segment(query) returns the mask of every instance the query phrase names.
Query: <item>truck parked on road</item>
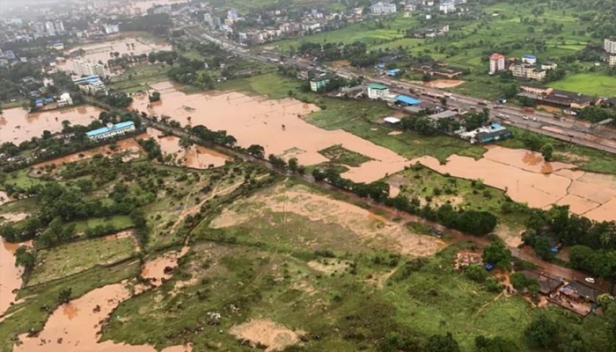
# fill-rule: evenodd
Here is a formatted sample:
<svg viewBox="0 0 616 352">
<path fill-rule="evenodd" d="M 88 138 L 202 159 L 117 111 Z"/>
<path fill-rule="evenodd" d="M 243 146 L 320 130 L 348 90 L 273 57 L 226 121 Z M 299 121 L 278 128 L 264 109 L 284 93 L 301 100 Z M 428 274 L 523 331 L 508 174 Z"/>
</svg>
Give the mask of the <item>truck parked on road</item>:
<svg viewBox="0 0 616 352">
<path fill-rule="evenodd" d="M 534 113 L 534 109 L 533 109 L 529 107 L 524 107 L 523 106 L 522 111 L 530 113 Z"/>
</svg>

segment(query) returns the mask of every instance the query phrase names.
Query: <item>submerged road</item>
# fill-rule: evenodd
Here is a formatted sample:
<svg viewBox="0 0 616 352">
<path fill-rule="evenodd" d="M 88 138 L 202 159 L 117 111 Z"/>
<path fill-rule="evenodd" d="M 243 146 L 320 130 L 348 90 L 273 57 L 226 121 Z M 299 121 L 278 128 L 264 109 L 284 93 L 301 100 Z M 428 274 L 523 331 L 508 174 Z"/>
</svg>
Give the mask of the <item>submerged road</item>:
<svg viewBox="0 0 616 352">
<path fill-rule="evenodd" d="M 590 128 L 590 124 L 570 118 L 557 119 L 548 113 L 535 111 L 531 113 L 514 106 L 497 104 L 473 97 L 457 94 L 447 93 L 447 105 L 452 108 L 467 110 L 472 107 L 477 109 L 488 108 L 492 119 L 506 125 L 510 125 L 564 141 L 616 154 L 616 131 L 605 127 L 594 129 Z M 177 22 L 180 26 L 185 27 L 185 31 L 189 36 L 198 41 L 212 42 L 235 54 L 252 60 L 270 63 L 276 59 L 277 53 L 273 52 L 267 56 L 251 52 L 247 49 L 227 40 L 216 37 L 208 33 L 205 28 L 201 26 L 190 28 L 190 20 L 186 17 Z M 347 68 L 335 68 L 320 65 L 325 69 L 344 77 L 350 78 L 363 75 L 366 81 L 388 85 L 394 90 L 398 89 L 401 93 L 410 94 L 411 90 L 420 90 L 427 93 L 444 94 L 442 90 L 393 79 L 386 76 L 366 75 Z M 296 59 L 287 59 L 284 64 L 297 66 L 301 68 L 305 68 L 313 64 Z M 421 98 L 438 102 L 438 99 L 431 99 L 423 95 Z"/>
<path fill-rule="evenodd" d="M 443 232 L 453 242 L 472 241 L 483 247 L 490 245 L 491 239 L 484 237 L 478 237 L 467 235 L 459 231 L 447 228 L 437 223 L 425 219 L 373 201 L 369 199 L 362 198 L 351 192 L 334 186 L 326 182 L 317 181 L 310 175 L 292 175 L 287 171 L 275 167 L 268 161 L 228 147 L 203 140 L 181 129 L 173 128 L 159 122 L 155 122 L 149 119 L 145 119 L 146 124 L 165 132 L 181 138 L 188 138 L 195 143 L 225 154 L 231 155 L 245 161 L 257 163 L 285 177 L 299 177 L 304 181 L 321 188 L 346 196 L 349 200 L 367 205 L 372 212 L 377 210 L 392 222 L 405 222 L 422 223 Z M 538 257 L 531 251 L 526 251 L 517 247 L 507 246 L 511 250 L 512 256 L 534 264 L 542 271 L 554 276 L 563 278 L 567 281 L 578 281 L 599 291 L 604 292 L 610 292 L 610 282 L 597 278 L 595 284 L 585 283 L 584 278 L 589 276 L 583 272 L 564 267 L 545 261 Z"/>
</svg>

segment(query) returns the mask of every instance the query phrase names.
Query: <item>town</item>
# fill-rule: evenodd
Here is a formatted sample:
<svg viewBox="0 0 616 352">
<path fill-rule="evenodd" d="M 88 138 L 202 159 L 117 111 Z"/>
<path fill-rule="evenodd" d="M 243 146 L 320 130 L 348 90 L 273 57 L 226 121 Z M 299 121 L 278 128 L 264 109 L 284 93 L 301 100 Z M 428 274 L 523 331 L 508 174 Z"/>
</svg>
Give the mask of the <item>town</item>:
<svg viewBox="0 0 616 352">
<path fill-rule="evenodd" d="M 616 26 L 606 2 L 445 0 L 364 1 L 246 0 L 5 0 L 0 8 L 0 352 L 89 350 L 154 352 L 241 351 L 327 351 L 490 352 L 503 351 L 611 352 L 616 344 L 616 80 Z"/>
</svg>

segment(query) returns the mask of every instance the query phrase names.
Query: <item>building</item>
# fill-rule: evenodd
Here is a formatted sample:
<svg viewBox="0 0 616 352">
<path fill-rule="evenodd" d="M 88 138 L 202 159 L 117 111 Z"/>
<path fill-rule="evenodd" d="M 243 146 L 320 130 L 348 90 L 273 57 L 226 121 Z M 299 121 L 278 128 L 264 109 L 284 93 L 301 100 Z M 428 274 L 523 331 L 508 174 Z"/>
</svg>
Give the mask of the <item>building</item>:
<svg viewBox="0 0 616 352">
<path fill-rule="evenodd" d="M 397 9 L 395 4 L 391 3 L 377 2 L 371 6 L 371 14 L 379 16 L 384 15 L 388 15 L 396 13 Z"/>
<path fill-rule="evenodd" d="M 530 65 L 534 65 L 537 63 L 537 59 L 536 56 L 528 54 L 523 56 L 522 57 L 522 62 Z"/>
<path fill-rule="evenodd" d="M 395 101 L 396 104 L 410 106 L 418 105 L 422 102 L 420 100 L 407 96 L 403 95 L 400 95 L 396 96 Z"/>
<path fill-rule="evenodd" d="M 60 51 L 63 51 L 64 49 L 65 48 L 63 43 L 62 42 L 58 42 L 53 44 L 49 47 L 52 49 Z"/>
<path fill-rule="evenodd" d="M 73 80 L 74 84 L 78 85 L 81 90 L 92 95 L 107 95 L 108 93 L 107 89 L 104 83 L 101 81 L 99 76 L 94 75 L 90 76 L 76 79 Z"/>
<path fill-rule="evenodd" d="M 616 38 L 612 37 L 604 39 L 604 51 L 610 54 L 616 54 Z"/>
<path fill-rule="evenodd" d="M 503 139 L 508 138 L 512 136 L 511 132 L 499 124 L 494 123 L 487 127 L 482 127 L 478 129 L 474 139 L 475 142 L 482 143 L 486 143 Z M 473 140 L 470 141 L 473 142 Z"/>
<path fill-rule="evenodd" d="M 510 69 L 514 77 L 532 80 L 541 81 L 546 77 L 546 71 L 536 67 L 536 66 L 528 64 L 517 64 L 511 66 Z"/>
<path fill-rule="evenodd" d="M 490 69 L 489 74 L 493 74 L 497 72 L 503 71 L 506 69 L 505 66 L 505 56 L 498 53 L 493 53 L 490 57 Z"/>
<path fill-rule="evenodd" d="M 387 75 L 391 77 L 395 77 L 396 76 L 402 72 L 401 69 L 391 69 L 386 72 Z"/>
<path fill-rule="evenodd" d="M 211 29 L 215 29 L 214 22 L 212 15 L 209 13 L 205 13 L 204 16 L 204 21 Z"/>
<path fill-rule="evenodd" d="M 558 66 L 556 63 L 552 62 L 544 62 L 546 63 L 542 63 L 540 66 L 542 70 L 552 70 L 557 68 Z"/>
<path fill-rule="evenodd" d="M 55 25 L 55 29 L 56 33 L 63 33 L 65 32 L 65 28 L 63 22 L 61 21 L 56 21 L 54 27 Z"/>
<path fill-rule="evenodd" d="M 104 77 L 109 75 L 108 69 L 102 64 L 98 63 L 94 63 L 80 59 L 73 60 L 73 70 L 77 75 L 82 76 L 100 76 Z"/>
<path fill-rule="evenodd" d="M 329 74 L 325 74 L 320 76 L 312 78 L 310 81 L 310 86 L 312 91 L 317 92 L 325 88 L 330 81 L 333 77 L 333 76 Z"/>
<path fill-rule="evenodd" d="M 72 98 L 69 93 L 63 93 L 57 101 L 58 107 L 63 107 L 73 105 L 73 102 Z"/>
<path fill-rule="evenodd" d="M 449 31 L 449 25 L 436 25 L 438 26 L 427 27 L 421 28 L 413 31 L 413 36 L 417 38 L 431 38 L 446 35 Z"/>
<path fill-rule="evenodd" d="M 133 121 L 126 121 L 114 125 L 110 124 L 106 127 L 101 128 L 87 132 L 86 133 L 87 137 L 93 141 L 98 141 L 111 138 L 135 131 L 136 129 Z"/>
<path fill-rule="evenodd" d="M 46 87 L 53 86 L 54 84 L 54 80 L 52 78 L 44 77 L 43 80 L 43 86 Z"/>
<path fill-rule="evenodd" d="M 607 61 L 610 67 L 612 67 L 616 66 L 616 55 L 609 55 L 608 59 Z"/>
<path fill-rule="evenodd" d="M 55 36 L 56 34 L 56 30 L 53 22 L 47 21 L 49 22 L 45 22 L 45 30 L 48 36 Z"/>
<path fill-rule="evenodd" d="M 428 116 L 427 118 L 432 121 L 436 123 L 440 120 L 453 120 L 457 115 L 458 117 L 459 113 L 455 111 L 450 110 L 446 110 L 439 113 L 433 114 Z"/>
<path fill-rule="evenodd" d="M 103 27 L 104 32 L 109 35 L 110 34 L 118 33 L 119 31 L 119 26 L 116 24 L 104 24 Z"/>
<path fill-rule="evenodd" d="M 387 86 L 379 84 L 369 84 L 367 88 L 367 93 L 369 98 L 372 99 L 384 99 L 385 97 L 389 95 L 389 89 Z"/>
<path fill-rule="evenodd" d="M 439 5 L 439 11 L 440 11 L 446 14 L 451 13 L 456 11 L 455 3 L 452 1 L 441 1 Z"/>
</svg>

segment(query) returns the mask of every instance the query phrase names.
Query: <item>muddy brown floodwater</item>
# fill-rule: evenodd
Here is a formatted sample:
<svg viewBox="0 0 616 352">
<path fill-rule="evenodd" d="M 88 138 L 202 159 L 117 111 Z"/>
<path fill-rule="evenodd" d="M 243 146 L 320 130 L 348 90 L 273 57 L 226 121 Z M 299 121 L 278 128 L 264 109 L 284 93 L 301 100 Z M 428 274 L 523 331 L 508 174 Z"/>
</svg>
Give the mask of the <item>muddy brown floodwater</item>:
<svg viewBox="0 0 616 352">
<path fill-rule="evenodd" d="M 287 159 L 297 157 L 300 164 L 315 165 L 329 160 L 317 151 L 339 144 L 344 148 L 367 156 L 372 159 L 358 167 L 351 167 L 343 176 L 358 182 L 370 182 L 383 178 L 387 173 L 392 174 L 401 170 L 408 164 L 408 160 L 387 149 L 342 130 L 328 131 L 307 123 L 302 119 L 308 114 L 319 109 L 315 106 L 292 99 L 272 100 L 258 96 L 249 96 L 235 92 L 217 95 L 199 94 L 185 95 L 168 82 L 163 82 L 151 86 L 161 93 L 161 102 L 152 106 L 146 98 L 136 99 L 131 108 L 156 114 L 169 116 L 183 125 L 191 124 L 196 125 L 201 124 L 213 130 L 225 130 L 236 138 L 241 146 L 247 147 L 254 143 L 264 146 L 266 154 L 280 155 Z"/>
<path fill-rule="evenodd" d="M 549 208 L 552 204 L 569 205 L 571 212 L 599 221 L 608 220 L 616 220 L 616 176 L 590 173 L 574 170 L 575 165 L 544 161 L 540 154 L 521 149 L 510 149 L 499 147 L 489 147 L 483 158 L 478 160 L 471 158 L 454 155 L 450 157 L 445 165 L 441 165 L 438 160 L 431 157 L 423 157 L 414 160 L 440 173 L 448 173 L 453 176 L 469 179 L 481 179 L 487 185 L 504 190 L 513 200 L 527 203 L 530 207 L 543 208 Z"/>
<path fill-rule="evenodd" d="M 146 345 L 135 346 L 115 343 L 111 341 L 98 342 L 102 321 L 107 318 L 120 303 L 131 297 L 130 283 L 123 282 L 116 284 L 108 285 L 94 290 L 58 308 L 50 317 L 38 337 L 29 338 L 24 334 L 19 337 L 21 344 L 15 346 L 12 352 L 155 352 L 156 348 Z M 165 267 L 177 267 L 177 259 L 187 252 L 188 246 L 180 252 L 170 252 L 145 264 L 143 270 L 144 277 L 153 279 L 154 286 L 159 286 L 163 278 L 169 278 L 170 274 L 165 273 Z M 189 352 L 193 349 L 188 345 L 165 348 L 162 352 Z M 143 287 L 137 292 L 142 292 L 148 289 Z M 123 317 L 111 317 L 111 319 L 119 319 Z"/>
<path fill-rule="evenodd" d="M 24 141 L 29 140 L 33 137 L 42 137 L 43 131 L 47 130 L 53 133 L 62 131 L 62 121 L 67 120 L 71 122 L 71 125 L 89 125 L 93 120 L 97 119 L 102 110 L 91 106 L 80 106 L 80 107 L 49 111 L 39 112 L 30 114 L 25 110 L 21 108 L 15 108 L 4 110 L 3 114 L 0 118 L 0 142 L 11 142 L 18 144 Z"/>
<path fill-rule="evenodd" d="M 13 291 L 20 288 L 22 281 L 21 277 L 22 269 L 15 266 L 15 261 L 14 252 L 19 246 L 19 244 L 13 244 L 5 242 L 0 236 L 0 316 L 4 314 L 9 307 L 14 302 L 16 295 Z"/>
</svg>

